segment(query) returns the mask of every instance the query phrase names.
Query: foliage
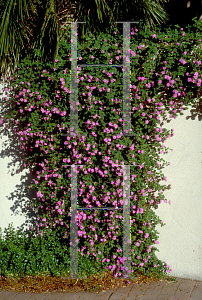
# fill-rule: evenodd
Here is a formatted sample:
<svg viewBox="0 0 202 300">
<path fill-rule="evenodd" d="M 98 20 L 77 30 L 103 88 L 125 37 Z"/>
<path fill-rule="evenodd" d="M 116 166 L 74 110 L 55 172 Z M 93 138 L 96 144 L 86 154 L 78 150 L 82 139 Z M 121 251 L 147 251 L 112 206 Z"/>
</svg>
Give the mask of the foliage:
<svg viewBox="0 0 202 300">
<path fill-rule="evenodd" d="M 155 215 L 154 210 L 165 198 L 162 192 L 171 186 L 160 185 L 159 181 L 166 179 L 160 170 L 167 164 L 159 155 L 169 150 L 163 144 L 169 135 L 169 131 L 158 127 L 161 112 L 164 117 L 167 110 L 172 118 L 177 116 L 184 106 L 185 108 L 194 102 L 194 98 L 199 96 L 201 82 L 200 51 L 197 47 L 201 41 L 201 23 L 197 23 L 198 31 L 185 33 L 182 28 L 174 32 L 168 29 L 166 35 L 157 28 L 151 32 L 150 28 L 138 31 L 137 27 L 134 31 L 134 39 L 131 39 L 131 87 L 132 91 L 131 104 L 131 131 L 139 133 L 133 137 L 122 136 L 122 119 L 120 115 L 122 108 L 122 86 L 121 75 L 118 69 L 108 67 L 100 69 L 92 67 L 77 71 L 81 88 L 78 93 L 79 131 L 88 135 L 81 137 L 72 136 L 64 138 L 61 134 L 69 134 L 70 120 L 66 115 L 70 107 L 70 80 L 71 60 L 66 58 L 70 55 L 70 46 L 68 39 L 61 44 L 56 66 L 52 66 L 51 60 L 44 65 L 34 60 L 31 52 L 22 62 L 14 78 L 10 78 L 10 83 L 4 91 L 9 91 L 9 98 L 6 98 L 7 106 L 11 104 L 12 110 L 11 114 L 5 114 L 2 123 L 11 120 L 22 144 L 22 148 L 28 153 L 19 171 L 29 166 L 36 178 L 31 188 L 38 188 L 37 199 L 31 204 L 32 208 L 39 208 L 41 215 L 37 230 L 41 229 L 40 234 L 56 232 L 61 240 L 68 240 L 70 233 L 70 206 L 70 167 L 61 167 L 63 163 L 83 165 L 77 169 L 79 197 L 78 206 L 82 207 L 85 201 L 87 208 L 100 206 L 105 207 L 116 206 L 120 208 L 124 202 L 118 201 L 122 196 L 122 177 L 120 165 L 130 164 L 131 184 L 131 248 L 133 252 L 131 258 L 133 271 L 143 271 L 146 275 L 151 272 L 163 274 L 170 271 L 169 266 L 156 257 L 154 244 L 158 244 L 158 233 L 154 226 L 164 223 Z M 99 263 L 110 262 L 107 267 L 115 272 L 120 271 L 119 261 L 123 260 L 118 252 L 122 249 L 122 212 L 110 212 L 109 220 L 104 210 L 94 212 L 78 213 L 80 255 L 87 256 L 91 254 L 99 256 L 95 258 Z M 117 50 L 119 56 L 115 53 L 115 49 L 121 49 L 123 38 L 121 34 L 114 35 L 101 33 L 99 39 L 92 46 L 93 35 L 86 36 L 83 45 L 78 45 L 78 57 L 82 63 L 119 63 L 124 50 Z M 89 92 L 90 87 L 94 87 L 99 79 L 99 90 Z M 162 90 L 166 96 L 162 101 Z M 40 57 L 40 50 L 34 52 Z M 114 237 L 109 234 L 110 228 Z M 109 235 L 106 240 L 103 234 Z M 157 191 L 159 196 L 153 195 Z M 99 219 L 103 224 L 99 224 Z"/>
<path fill-rule="evenodd" d="M 104 31 L 107 27 L 118 29 L 114 21 L 119 21 L 130 16 L 127 20 L 134 21 L 138 21 L 143 18 L 143 26 L 149 22 L 152 26 L 156 23 L 162 23 L 169 17 L 163 7 L 164 0 L 159 1 L 155 0 L 151 2 L 147 0 L 133 0 L 132 3 L 124 0 L 118 2 L 101 0 L 97 1 L 89 1 L 81 0 L 77 2 L 73 1 L 57 0 L 48 0 L 44 1 L 36 0 L 0 0 L 0 34 L 1 44 L 0 51 L 1 73 L 5 82 L 7 79 L 7 75 L 10 69 L 11 77 L 16 70 L 17 63 L 20 63 L 26 56 L 26 51 L 33 49 L 40 49 L 41 54 L 40 61 L 46 63 L 48 56 L 54 62 L 58 55 L 58 48 L 66 33 L 70 31 L 70 26 L 65 27 L 60 23 L 63 21 L 85 21 L 87 23 L 79 26 L 79 38 L 82 30 L 82 36 L 88 32 L 95 30 L 95 34 Z M 72 15 L 71 19 L 68 15 Z"/>
<path fill-rule="evenodd" d="M 100 265 L 88 257 L 79 257 L 79 268 L 78 273 L 80 278 L 85 277 L 78 280 L 72 279 L 68 279 L 70 271 L 70 264 L 69 247 L 64 243 L 59 242 L 57 235 L 53 233 L 42 236 L 33 236 L 33 234 L 26 236 L 14 230 L 12 223 L 4 231 L 4 235 L 2 235 L 2 229 L 0 229 L 0 289 L 12 290 L 13 291 L 38 293 L 60 291 L 71 291 L 81 290 L 88 291 L 100 288 L 104 289 L 116 287 L 127 286 L 128 284 L 125 279 L 115 280 L 111 271 L 104 271 L 103 267 L 106 263 Z M 146 277 L 141 272 L 136 274 L 136 278 L 134 278 L 134 282 L 138 283 L 143 282 L 148 282 L 162 280 L 174 280 L 174 278 L 158 276 L 152 275 Z"/>
</svg>

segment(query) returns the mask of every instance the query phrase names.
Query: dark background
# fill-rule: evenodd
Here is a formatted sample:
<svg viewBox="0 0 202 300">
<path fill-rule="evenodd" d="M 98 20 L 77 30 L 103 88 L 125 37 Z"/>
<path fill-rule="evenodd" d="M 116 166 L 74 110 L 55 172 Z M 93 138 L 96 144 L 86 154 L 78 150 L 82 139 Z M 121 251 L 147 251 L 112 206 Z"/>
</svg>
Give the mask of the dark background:
<svg viewBox="0 0 202 300">
<path fill-rule="evenodd" d="M 165 9 L 169 15 L 170 19 L 167 23 L 167 24 L 171 25 L 175 25 L 179 24 L 184 30 L 189 23 L 191 26 L 192 21 L 192 18 L 197 17 L 197 21 L 200 17 L 201 22 L 202 20 L 202 0 L 194 0 L 190 1 L 178 0 L 168 0 L 166 4 L 164 6 Z"/>
</svg>

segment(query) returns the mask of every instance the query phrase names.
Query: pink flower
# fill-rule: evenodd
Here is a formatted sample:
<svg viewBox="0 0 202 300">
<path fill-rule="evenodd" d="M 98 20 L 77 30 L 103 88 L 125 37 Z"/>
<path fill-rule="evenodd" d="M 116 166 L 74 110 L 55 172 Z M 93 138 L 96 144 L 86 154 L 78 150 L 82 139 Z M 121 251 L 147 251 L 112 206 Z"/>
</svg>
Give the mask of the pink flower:
<svg viewBox="0 0 202 300">
<path fill-rule="evenodd" d="M 179 59 L 179 60 L 183 65 L 186 64 L 186 61 L 182 59 Z"/>
<path fill-rule="evenodd" d="M 59 115 L 63 116 L 66 115 L 66 111 L 64 111 Z"/>
<path fill-rule="evenodd" d="M 155 38 L 156 38 L 156 34 L 153 34 L 152 37 Z"/>
<path fill-rule="evenodd" d="M 42 199 L 43 196 L 41 192 L 39 190 L 37 193 L 37 197 L 41 197 Z"/>
</svg>

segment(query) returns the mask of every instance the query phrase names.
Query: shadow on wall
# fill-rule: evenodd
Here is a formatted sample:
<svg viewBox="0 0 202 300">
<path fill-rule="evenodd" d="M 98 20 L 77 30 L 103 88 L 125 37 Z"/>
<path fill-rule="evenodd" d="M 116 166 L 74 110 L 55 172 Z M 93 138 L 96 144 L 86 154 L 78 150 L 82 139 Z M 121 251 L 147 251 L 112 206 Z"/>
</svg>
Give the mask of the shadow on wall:
<svg viewBox="0 0 202 300">
<path fill-rule="evenodd" d="M 31 171 L 27 167 L 26 170 L 27 174 L 21 176 L 20 184 L 16 185 L 16 189 L 13 193 L 12 191 L 9 196 L 6 196 L 7 199 L 14 202 L 10 209 L 15 216 L 19 215 L 23 215 L 26 220 L 22 225 L 17 227 L 17 231 L 19 235 L 23 232 L 27 235 L 32 232 L 34 236 L 38 235 L 38 232 L 31 231 L 30 226 L 31 224 L 35 229 L 39 221 L 37 220 L 37 216 L 42 214 L 42 212 L 37 213 L 32 209 L 28 207 L 36 198 L 37 189 L 29 189 L 25 188 L 34 183 L 33 182 L 32 179 L 36 178 L 36 176 L 31 175 Z M 12 160 L 7 164 L 7 169 L 13 169 L 8 171 L 12 176 L 16 175 L 22 164 L 22 160 L 25 155 L 24 149 L 20 149 L 20 138 L 13 129 L 16 128 L 16 123 L 14 127 L 14 125 L 9 122 L 9 127 L 7 130 L 4 123 L 0 125 L 0 138 L 5 137 L 8 139 L 6 141 L 2 142 L 2 146 L 0 154 L 0 158 L 6 159 L 10 156 Z M 0 115 L 0 119 L 6 114 L 10 113 L 12 109 L 8 105 L 5 107 L 0 107 L 1 110 Z M 1 89 L 0 98 L 2 103 L 7 103 L 5 99 L 5 93 Z M 4 179 L 2 177 L 2 182 Z M 6 206 L 8 203 L 6 201 Z"/>
<path fill-rule="evenodd" d="M 201 121 L 202 119 L 202 93 L 198 95 L 198 100 L 196 93 L 191 97 L 195 99 L 194 103 L 187 106 L 187 109 L 191 109 L 190 110 L 191 115 L 187 116 L 186 119 L 187 120 L 192 119 L 190 120 L 195 120 L 198 116 L 198 121 Z M 160 93 L 161 95 L 161 101 L 163 104 L 165 103 L 169 104 L 170 98 L 172 96 L 171 94 L 167 94 L 164 89 L 164 91 Z M 162 120 L 166 122 L 166 123 L 170 123 L 173 119 L 169 118 L 169 113 L 168 113 L 164 116 L 162 116 Z M 186 107 L 183 107 L 183 111 L 180 111 L 180 109 L 175 108 L 177 113 L 179 114 L 180 112 L 183 113 L 186 109 Z M 181 99 L 180 101 L 175 98 L 175 101 L 171 100 L 174 102 L 181 102 Z M 179 118 L 181 116 L 179 115 L 175 118 Z M 162 121 L 161 126 L 165 124 Z"/>
</svg>

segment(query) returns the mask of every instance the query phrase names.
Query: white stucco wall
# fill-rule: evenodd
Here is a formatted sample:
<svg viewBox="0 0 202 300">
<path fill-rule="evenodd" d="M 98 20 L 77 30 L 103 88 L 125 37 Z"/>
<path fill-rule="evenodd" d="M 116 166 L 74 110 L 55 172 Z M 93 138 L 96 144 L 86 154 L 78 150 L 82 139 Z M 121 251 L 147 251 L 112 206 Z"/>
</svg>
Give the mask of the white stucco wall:
<svg viewBox="0 0 202 300">
<path fill-rule="evenodd" d="M 201 230 L 202 226 L 202 192 L 201 183 L 202 167 L 201 163 L 202 159 L 201 122 L 198 115 L 202 113 L 201 106 L 196 112 L 196 116 L 187 120 L 187 116 L 191 116 L 191 108 L 183 112 L 185 115 L 179 116 L 168 124 L 165 120 L 163 127 L 169 129 L 174 128 L 174 136 L 166 141 L 164 145 L 174 149 L 167 154 L 161 156 L 171 164 L 162 170 L 167 179 L 166 184 L 172 184 L 172 189 L 164 192 L 165 197 L 171 201 L 171 205 L 164 203 L 160 204 L 155 213 L 167 224 L 163 227 L 159 226 L 156 227 L 160 235 L 159 240 L 160 244 L 154 245 L 161 251 L 156 253 L 159 259 L 166 261 L 172 270 L 169 274 L 178 277 L 202 280 L 202 234 Z M 2 156 L 2 142 L 9 138 L 1 135 L 0 144 L 0 164 L 1 168 L 0 177 L 0 188 L 1 192 L 0 203 L 1 218 L 0 219 L 0 226 L 3 230 L 9 223 L 13 222 L 15 230 L 25 222 L 25 218 L 22 214 L 14 215 L 11 209 L 14 202 L 8 198 L 20 183 L 22 174 L 11 176 L 11 172 L 8 167 L 8 163 L 12 161 L 12 157 L 6 155 Z M 16 171 L 18 167 L 12 166 Z M 0 89 L 4 86 L 0 84 Z M 23 213 L 20 209 L 18 213 Z M 30 171 L 26 170 L 23 174 Z M 27 224 L 26 228 L 29 228 Z"/>
<path fill-rule="evenodd" d="M 2 131 L 3 129 L 1 124 L 0 131 L 0 165 L 1 169 L 0 174 L 0 210 L 1 214 L 0 221 L 0 226 L 3 231 L 12 222 L 15 229 L 18 229 L 18 226 L 21 226 L 28 219 L 29 225 L 25 225 L 24 229 L 29 229 L 29 227 L 32 223 L 29 217 L 27 218 L 23 215 L 22 211 L 27 203 L 28 197 L 23 197 L 23 191 L 22 182 L 24 182 L 22 176 L 30 173 L 28 169 L 24 170 L 22 173 L 18 174 L 15 172 L 18 170 L 19 164 L 21 158 L 18 154 L 19 148 L 15 142 L 6 135 Z M 6 93 L 2 90 L 4 86 L 1 81 L 0 88 L 0 103 L 2 103 L 2 97 L 6 97 Z M 0 120 L 3 115 L 3 111 L 0 105 Z M 9 134 L 13 132 L 9 129 Z M 15 206 L 14 211 L 11 207 Z M 32 177 L 28 175 L 29 179 Z M 14 193 L 12 200 L 12 193 Z M 2 232 L 3 237 L 4 236 L 4 232 Z M 4 144 L 6 141 L 7 145 Z M 11 175 L 14 174 L 14 176 Z"/>
<path fill-rule="evenodd" d="M 167 200 L 171 200 L 171 204 L 162 202 L 155 211 L 159 217 L 166 225 L 162 227 L 159 225 L 155 226 L 159 233 L 159 244 L 155 245 L 161 252 L 156 252 L 157 257 L 167 263 L 173 271 L 168 274 L 178 277 L 194 279 L 198 280 L 202 280 L 202 231 L 201 233 L 202 221 L 201 215 L 202 207 L 202 189 L 201 185 L 202 165 L 202 122 L 198 120 L 201 115 L 201 102 L 200 109 L 194 109 L 195 118 L 191 118 L 193 108 L 183 111 L 183 115 L 171 120 L 170 124 L 165 121 L 163 127 L 167 129 L 174 129 L 174 136 L 169 139 L 164 143 L 166 147 L 169 147 L 174 150 L 168 153 L 160 156 L 170 163 L 170 166 L 166 166 L 162 171 L 167 178 L 167 182 L 162 182 L 162 184 L 171 184 L 171 190 L 163 191 Z M 199 101 L 198 102 L 202 101 L 202 97 Z"/>
</svg>

